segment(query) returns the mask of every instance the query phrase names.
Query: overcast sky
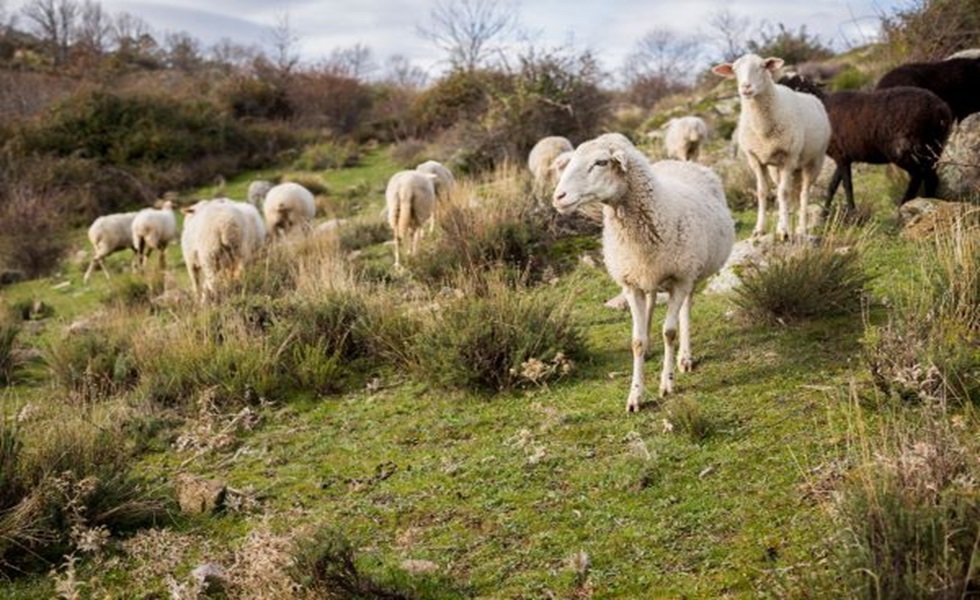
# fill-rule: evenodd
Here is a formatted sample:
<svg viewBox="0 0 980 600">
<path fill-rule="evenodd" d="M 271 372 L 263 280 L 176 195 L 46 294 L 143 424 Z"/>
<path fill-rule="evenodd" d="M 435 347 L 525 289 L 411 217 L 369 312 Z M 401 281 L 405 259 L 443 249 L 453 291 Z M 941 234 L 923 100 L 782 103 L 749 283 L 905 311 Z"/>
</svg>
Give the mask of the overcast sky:
<svg viewBox="0 0 980 600">
<path fill-rule="evenodd" d="M 881 13 L 891 14 L 897 6 L 907 5 L 910 0 L 523 0 L 501 0 L 515 5 L 522 25 L 541 44 L 550 46 L 568 44 L 593 50 L 607 70 L 617 70 L 638 39 L 646 32 L 662 26 L 683 33 L 708 36 L 707 18 L 724 8 L 752 20 L 754 34 L 761 22 L 782 23 L 794 31 L 804 23 L 809 31 L 837 49 L 870 41 L 877 32 Z M 289 2 L 262 0 L 159 0 L 153 3 L 128 0 L 102 0 L 103 7 L 113 14 L 124 11 L 139 15 L 157 32 L 184 30 L 208 45 L 225 37 L 246 45 L 256 44 L 268 47 L 271 28 L 287 14 L 291 28 L 298 37 L 301 56 L 311 62 L 330 55 L 332 49 L 360 43 L 370 47 L 377 63 L 394 54 L 402 54 L 434 76 L 443 68 L 441 52 L 417 34 L 417 25 L 426 23 L 435 0 L 293 0 Z"/>
</svg>

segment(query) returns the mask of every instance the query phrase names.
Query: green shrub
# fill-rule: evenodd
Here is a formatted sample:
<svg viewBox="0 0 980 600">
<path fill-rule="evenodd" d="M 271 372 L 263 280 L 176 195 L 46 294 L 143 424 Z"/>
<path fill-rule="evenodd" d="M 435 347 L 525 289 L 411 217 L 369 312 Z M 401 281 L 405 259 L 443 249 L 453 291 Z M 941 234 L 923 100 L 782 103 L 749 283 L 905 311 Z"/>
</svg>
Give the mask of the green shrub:
<svg viewBox="0 0 980 600">
<path fill-rule="evenodd" d="M 18 360 L 15 351 L 16 340 L 20 330 L 19 324 L 10 317 L 0 316 L 0 383 L 7 385 L 13 382 L 15 370 L 18 366 Z"/>
<path fill-rule="evenodd" d="M 293 163 L 293 168 L 300 170 L 313 171 L 329 169 L 337 169 L 353 167 L 359 163 L 360 157 L 358 146 L 350 142 L 336 141 L 327 141 L 305 147 L 298 158 Z"/>
<path fill-rule="evenodd" d="M 694 443 L 699 443 L 710 437 L 715 430 L 715 424 L 703 412 L 700 405 L 693 400 L 675 397 L 671 399 L 666 407 L 667 420 L 672 430 L 685 435 Z"/>
<path fill-rule="evenodd" d="M 155 279 L 147 280 L 144 276 L 136 274 L 121 274 L 110 280 L 108 288 L 103 294 L 102 302 L 107 305 L 128 308 L 134 308 L 148 305 L 153 295 L 162 291 L 163 282 L 162 273 L 157 273 Z"/>
<path fill-rule="evenodd" d="M 830 86 L 831 91 L 860 90 L 869 87 L 873 78 L 868 74 L 852 66 L 837 74 L 831 81 Z"/>
<path fill-rule="evenodd" d="M 508 284 L 500 274 L 492 274 L 488 277 L 475 277 L 463 285 L 469 288 L 461 298 L 441 303 L 425 313 L 407 345 L 408 366 L 419 379 L 447 387 L 493 392 L 548 383 L 567 376 L 574 361 L 583 357 L 584 344 L 580 331 L 571 320 L 567 304 L 544 291 L 525 291 Z"/>
<path fill-rule="evenodd" d="M 84 330 L 50 341 L 43 351 L 45 363 L 54 381 L 74 397 L 83 401 L 90 401 L 105 398 L 134 385 L 137 379 L 137 373 L 131 352 L 130 333 L 124 332 L 124 325 Z"/>
<path fill-rule="evenodd" d="M 735 303 L 750 320 L 763 323 L 782 323 L 857 312 L 861 309 L 863 292 L 870 278 L 862 269 L 857 251 L 853 249 L 837 249 L 831 244 L 825 243 L 817 247 L 801 246 L 790 247 L 771 256 L 768 264 L 749 263 L 741 273 L 741 283 L 735 290 Z"/>
<path fill-rule="evenodd" d="M 60 407 L 56 418 L 48 417 L 14 428 L 6 418 L 0 421 L 0 574 L 11 576 L 46 572 L 66 554 L 83 545 L 90 551 L 98 550 L 111 533 L 123 533 L 165 516 L 166 504 L 160 497 L 147 491 L 143 483 L 132 475 L 133 453 L 126 431 L 129 415 L 117 409 L 101 412 L 89 406 L 77 406 Z"/>
<path fill-rule="evenodd" d="M 210 392 L 219 406 L 255 402 L 261 399 L 282 400 L 292 392 L 312 391 L 319 394 L 341 391 L 364 363 L 371 364 L 370 342 L 361 323 L 366 307 L 358 293 L 335 290 L 319 294 L 316 301 L 249 296 L 229 300 L 222 306 L 183 318 L 166 325 L 149 328 L 134 344 L 134 355 L 140 376 L 139 388 L 143 396 L 154 402 L 170 406 L 186 406 L 190 399 L 205 391 Z"/>
<path fill-rule="evenodd" d="M 460 593 L 444 576 L 409 574 L 389 568 L 377 574 L 377 560 L 366 561 L 359 557 L 353 545 L 341 534 L 332 530 L 322 529 L 297 543 L 294 551 L 291 572 L 292 579 L 316 598 L 333 599 L 374 598 L 392 600 L 426 600 L 466 598 L 471 595 Z M 365 568 L 365 564 L 373 566 L 371 570 Z"/>
</svg>

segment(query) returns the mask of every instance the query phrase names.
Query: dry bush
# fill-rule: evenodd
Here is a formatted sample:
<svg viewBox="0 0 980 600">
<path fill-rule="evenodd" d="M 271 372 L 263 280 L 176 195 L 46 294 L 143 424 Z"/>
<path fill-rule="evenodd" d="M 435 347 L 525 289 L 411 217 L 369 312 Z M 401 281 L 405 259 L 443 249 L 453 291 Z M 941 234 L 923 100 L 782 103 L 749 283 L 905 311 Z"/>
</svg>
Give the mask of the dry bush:
<svg viewBox="0 0 980 600">
<path fill-rule="evenodd" d="M 897 296 L 883 325 L 868 327 L 863 340 L 865 361 L 878 388 L 887 394 L 895 394 L 904 400 L 937 403 L 966 403 L 980 401 L 980 315 L 977 310 L 980 300 L 980 231 L 954 227 L 937 231 L 932 239 L 923 242 L 919 254 L 919 279 Z"/>
<path fill-rule="evenodd" d="M 850 446 L 856 451 L 852 461 L 857 465 L 848 475 L 837 496 L 836 510 L 843 531 L 836 547 L 842 581 L 847 585 L 847 598 L 967 598 L 979 583 L 975 567 L 980 539 L 980 509 L 976 447 L 966 444 L 964 416 L 952 416 L 935 407 L 911 413 L 905 406 L 886 413 L 881 430 L 871 431 L 869 418 L 854 400 Z"/>
<path fill-rule="evenodd" d="M 22 185 L 14 185 L 0 192 L 0 261 L 5 267 L 23 271 L 29 278 L 49 273 L 57 266 L 68 247 L 67 231 L 69 223 L 59 201 L 53 194 L 38 191 Z"/>
</svg>

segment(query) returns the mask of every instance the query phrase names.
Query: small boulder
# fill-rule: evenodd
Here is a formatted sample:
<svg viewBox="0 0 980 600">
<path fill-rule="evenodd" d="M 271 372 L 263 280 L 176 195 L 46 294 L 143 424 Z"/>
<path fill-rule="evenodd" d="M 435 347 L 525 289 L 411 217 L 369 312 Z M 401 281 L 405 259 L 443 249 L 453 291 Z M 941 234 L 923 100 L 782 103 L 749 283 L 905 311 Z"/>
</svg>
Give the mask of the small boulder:
<svg viewBox="0 0 980 600">
<path fill-rule="evenodd" d="M 182 473 L 177 476 L 175 489 L 181 510 L 188 514 L 211 513 L 223 506 L 225 496 L 227 492 L 227 486 L 223 481 L 207 479 L 190 474 Z"/>
</svg>

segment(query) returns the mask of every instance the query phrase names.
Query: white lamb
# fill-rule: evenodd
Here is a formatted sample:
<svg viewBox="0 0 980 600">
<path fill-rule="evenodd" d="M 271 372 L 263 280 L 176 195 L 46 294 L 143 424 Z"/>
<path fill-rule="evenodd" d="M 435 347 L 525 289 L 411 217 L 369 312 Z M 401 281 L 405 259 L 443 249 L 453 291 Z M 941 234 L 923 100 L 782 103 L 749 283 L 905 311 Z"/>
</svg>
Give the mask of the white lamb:
<svg viewBox="0 0 980 600">
<path fill-rule="evenodd" d="M 262 207 L 265 198 L 267 194 L 273 186 L 271 182 L 263 180 L 254 180 L 249 183 L 247 190 L 247 201 L 254 206 L 258 208 Z"/>
<path fill-rule="evenodd" d="M 145 264 L 153 250 L 157 250 L 159 255 L 159 266 L 162 271 L 166 266 L 166 249 L 170 243 L 177 240 L 178 234 L 178 227 L 173 202 L 167 199 L 160 209 L 148 208 L 139 211 L 133 221 L 131 232 L 133 246 L 137 254 L 139 268 L 145 268 Z"/>
<path fill-rule="evenodd" d="M 390 178 L 386 188 L 386 209 L 388 222 L 394 234 L 395 269 L 401 268 L 400 257 L 400 247 L 404 240 L 411 235 L 412 241 L 410 253 L 415 254 L 422 231 L 422 227 L 432 216 L 435 200 L 435 175 L 422 173 L 416 170 L 404 170 L 396 173 Z"/>
<path fill-rule="evenodd" d="M 663 326 L 664 358 L 659 391 L 662 396 L 673 392 L 674 364 L 679 324 L 679 352 L 676 356 L 677 367 L 681 372 L 690 371 L 693 365 L 690 343 L 690 315 L 692 295 L 696 284 L 719 270 L 726 260 L 734 243 L 734 224 L 726 202 L 721 180 L 711 169 L 694 163 L 668 160 L 653 164 L 621 134 L 605 134 L 578 147 L 562 175 L 553 196 L 553 205 L 560 213 L 568 213 L 590 203 L 603 204 L 603 255 L 608 272 L 624 290 L 632 313 L 633 376 L 626 411 L 636 411 L 645 393 L 644 360 L 649 341 L 649 327 L 658 289 L 668 292 L 666 317 Z"/>
<path fill-rule="evenodd" d="M 685 116 L 669 120 L 666 126 L 664 137 L 665 150 L 668 157 L 686 161 L 697 161 L 701 145 L 706 141 L 708 134 L 707 124 L 700 117 L 692 116 Z"/>
<path fill-rule="evenodd" d="M 315 204 L 313 194 L 299 183 L 287 182 L 272 187 L 265 196 L 263 208 L 267 229 L 271 235 L 286 236 L 294 227 L 300 227 L 307 231 L 315 214 Z"/>
<path fill-rule="evenodd" d="M 557 136 L 549 136 L 538 141 L 529 153 L 528 160 L 528 167 L 532 175 L 532 192 L 535 198 L 546 198 L 550 196 L 560 175 L 559 171 L 555 169 L 555 159 L 562 153 L 575 150 L 568 138 Z"/>
<path fill-rule="evenodd" d="M 713 73 L 737 80 L 741 108 L 737 130 L 738 145 L 745 155 L 756 179 L 758 212 L 754 235 L 765 233 L 766 200 L 768 191 L 767 164 L 778 170 L 777 197 L 779 215 L 776 233 L 779 239 L 788 240 L 790 229 L 789 203 L 791 195 L 798 193 L 800 205 L 797 230 L 800 235 L 805 235 L 807 230 L 807 209 L 810 188 L 820 172 L 831 135 L 830 122 L 822 102 L 813 95 L 794 91 L 782 85 L 774 83 L 772 74 L 783 65 L 783 60 L 778 58 L 762 58 L 754 54 L 747 54 L 734 62 L 714 66 Z"/>
<path fill-rule="evenodd" d="M 133 249 L 132 224 L 137 214 L 136 212 L 128 212 L 101 216 L 94 221 L 88 230 L 88 237 L 93 247 L 93 256 L 83 278 L 83 282 L 87 283 L 97 263 L 102 270 L 108 280 L 111 277 L 104 263 L 104 258 L 114 253 L 128 248 Z"/>
<path fill-rule="evenodd" d="M 194 292 L 204 303 L 216 297 L 219 284 L 222 279 L 239 277 L 245 265 L 260 247 L 265 236 L 265 226 L 256 208 L 247 202 L 237 202 L 224 198 L 198 202 L 192 206 L 184 209 L 185 219 L 181 242 L 181 248 Z"/>
</svg>

